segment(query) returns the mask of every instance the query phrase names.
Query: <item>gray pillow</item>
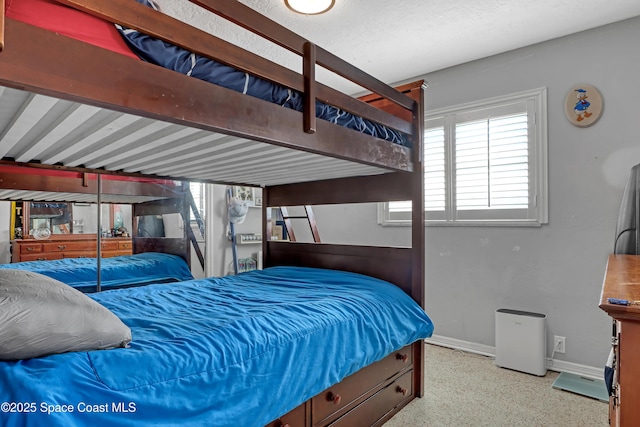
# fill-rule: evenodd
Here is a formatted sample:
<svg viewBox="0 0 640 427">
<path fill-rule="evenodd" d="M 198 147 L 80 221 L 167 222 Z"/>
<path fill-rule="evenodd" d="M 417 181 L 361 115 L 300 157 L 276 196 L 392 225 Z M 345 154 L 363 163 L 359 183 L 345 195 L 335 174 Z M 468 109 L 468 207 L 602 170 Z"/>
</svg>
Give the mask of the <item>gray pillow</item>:
<svg viewBox="0 0 640 427">
<path fill-rule="evenodd" d="M 106 308 L 75 289 L 59 281 L 37 273 L 22 270 L 0 269 L 0 360 L 16 360 L 72 351 L 84 351 L 122 347 L 126 347 L 132 338 L 130 329 L 116 316 Z"/>
</svg>

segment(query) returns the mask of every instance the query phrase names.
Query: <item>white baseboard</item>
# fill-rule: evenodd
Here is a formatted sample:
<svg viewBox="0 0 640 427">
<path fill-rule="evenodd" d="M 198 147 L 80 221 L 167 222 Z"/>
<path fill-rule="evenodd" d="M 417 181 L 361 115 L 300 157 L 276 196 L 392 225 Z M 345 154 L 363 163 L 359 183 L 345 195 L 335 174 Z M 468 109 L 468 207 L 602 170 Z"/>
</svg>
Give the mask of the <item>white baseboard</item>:
<svg viewBox="0 0 640 427">
<path fill-rule="evenodd" d="M 490 357 L 495 357 L 495 347 L 437 335 L 433 335 L 432 337 L 425 340 L 426 343 L 459 350 L 465 351 Z M 547 358 L 547 369 L 553 371 L 571 373 L 589 378 L 602 380 L 604 373 L 604 367 L 601 368 L 578 364 L 555 359 Z"/>
<path fill-rule="evenodd" d="M 490 357 L 495 357 L 495 347 L 446 337 L 438 335 L 433 335 L 432 337 L 425 340 L 426 343 L 432 344 L 478 354 Z"/>
<path fill-rule="evenodd" d="M 593 379 L 604 380 L 604 366 L 599 368 L 598 367 L 594 367 L 553 359 L 547 358 L 547 369 L 558 372 L 566 372 Z"/>
</svg>

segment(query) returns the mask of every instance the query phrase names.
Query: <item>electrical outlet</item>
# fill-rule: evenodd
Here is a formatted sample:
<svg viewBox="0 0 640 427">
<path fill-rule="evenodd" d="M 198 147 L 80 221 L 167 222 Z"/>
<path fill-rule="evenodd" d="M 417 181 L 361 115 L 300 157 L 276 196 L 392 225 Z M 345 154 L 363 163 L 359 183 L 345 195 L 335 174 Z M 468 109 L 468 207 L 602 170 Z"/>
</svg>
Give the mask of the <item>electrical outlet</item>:
<svg viewBox="0 0 640 427">
<path fill-rule="evenodd" d="M 561 336 L 554 336 L 554 351 L 558 353 L 565 353 L 565 342 L 566 338 Z"/>
</svg>

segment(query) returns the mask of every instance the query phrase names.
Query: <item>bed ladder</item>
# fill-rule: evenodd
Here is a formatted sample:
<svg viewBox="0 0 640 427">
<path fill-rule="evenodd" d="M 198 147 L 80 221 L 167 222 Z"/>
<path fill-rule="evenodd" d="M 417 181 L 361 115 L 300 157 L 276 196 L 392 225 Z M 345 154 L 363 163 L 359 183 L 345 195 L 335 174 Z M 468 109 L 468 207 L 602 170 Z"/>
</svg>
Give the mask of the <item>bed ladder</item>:
<svg viewBox="0 0 640 427">
<path fill-rule="evenodd" d="M 284 224 L 284 228 L 288 237 L 289 241 L 295 242 L 296 240 L 291 221 L 291 219 L 307 219 L 308 223 L 310 227 L 314 242 L 317 243 L 321 243 L 321 242 L 314 214 L 310 205 L 304 205 L 305 215 L 289 215 L 287 207 L 279 207 L 280 215 L 282 219 Z"/>
<path fill-rule="evenodd" d="M 202 268 L 205 269 L 205 263 L 204 256 L 201 251 L 197 241 L 197 238 L 190 225 L 191 223 L 189 214 L 183 211 L 183 220 L 188 239 L 191 243 L 193 248 Z M 185 200 L 190 209 L 187 211 L 193 213 L 195 219 L 202 238 L 204 238 L 205 234 L 204 222 L 200 215 L 198 208 L 188 185 L 184 185 L 183 189 L 185 194 Z"/>
</svg>

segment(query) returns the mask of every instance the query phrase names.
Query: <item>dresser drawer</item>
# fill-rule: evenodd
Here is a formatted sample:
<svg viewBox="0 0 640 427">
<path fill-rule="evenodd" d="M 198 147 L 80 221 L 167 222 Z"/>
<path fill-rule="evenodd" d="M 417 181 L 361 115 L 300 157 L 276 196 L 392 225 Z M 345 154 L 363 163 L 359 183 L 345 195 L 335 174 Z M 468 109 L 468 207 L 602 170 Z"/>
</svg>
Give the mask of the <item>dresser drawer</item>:
<svg viewBox="0 0 640 427">
<path fill-rule="evenodd" d="M 118 250 L 131 250 L 132 248 L 132 242 L 130 241 L 119 241 L 118 244 Z"/>
<path fill-rule="evenodd" d="M 53 242 L 43 243 L 43 252 L 58 252 L 81 251 L 96 251 L 97 243 L 96 241 L 80 241 L 76 242 L 70 241 L 63 241 L 59 242 Z"/>
<path fill-rule="evenodd" d="M 125 250 L 120 250 L 116 251 L 105 251 L 101 253 L 101 257 L 104 258 L 110 258 L 120 256 L 132 255 L 132 251 L 130 249 L 129 251 Z"/>
<path fill-rule="evenodd" d="M 280 417 L 276 420 L 266 425 L 265 427 L 303 427 L 307 425 L 306 420 L 306 405 L 302 404 L 292 410 L 288 413 Z"/>
<path fill-rule="evenodd" d="M 117 251 L 118 249 L 118 242 L 116 241 L 110 241 L 106 240 L 108 241 L 102 241 L 101 243 L 101 247 L 102 251 Z"/>
<path fill-rule="evenodd" d="M 22 254 L 27 254 L 39 252 L 42 252 L 42 244 L 38 243 L 31 243 L 27 244 L 20 244 L 19 246 L 21 255 Z"/>
<path fill-rule="evenodd" d="M 61 252 L 62 258 L 94 258 L 98 255 L 95 249 L 91 251 L 83 250 L 85 251 L 69 251 Z"/>
<path fill-rule="evenodd" d="M 368 427 L 378 425 L 382 418 L 403 403 L 407 402 L 413 398 L 413 369 L 403 375 L 345 414 L 335 421 L 327 425 L 333 427 Z"/>
<path fill-rule="evenodd" d="M 19 261 L 38 261 L 55 260 L 63 258 L 63 253 L 32 253 L 28 254 L 22 254 Z"/>
<path fill-rule="evenodd" d="M 313 425 L 324 425 L 329 421 L 336 418 L 367 393 L 405 369 L 412 367 L 412 346 L 408 346 L 371 365 L 366 367 L 343 380 L 312 399 Z"/>
</svg>

